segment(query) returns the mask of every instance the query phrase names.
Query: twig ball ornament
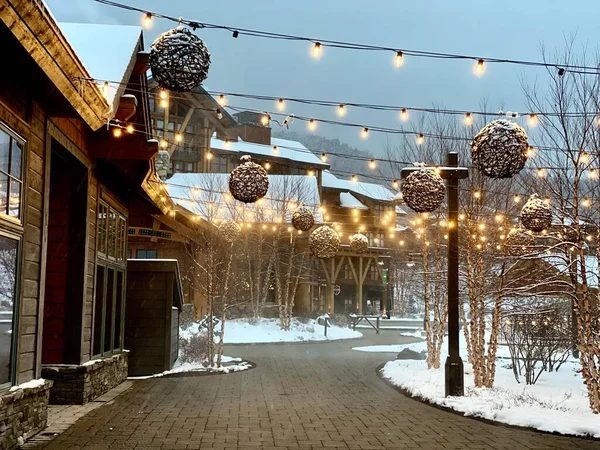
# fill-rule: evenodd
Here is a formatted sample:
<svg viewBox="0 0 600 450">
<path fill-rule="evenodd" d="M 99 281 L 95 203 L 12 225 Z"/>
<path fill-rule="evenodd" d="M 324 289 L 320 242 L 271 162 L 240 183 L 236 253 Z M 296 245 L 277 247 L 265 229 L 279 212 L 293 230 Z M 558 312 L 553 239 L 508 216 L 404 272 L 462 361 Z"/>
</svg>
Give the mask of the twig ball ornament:
<svg viewBox="0 0 600 450">
<path fill-rule="evenodd" d="M 533 194 L 525 204 L 521 210 L 520 217 L 521 224 L 527 229 L 535 232 L 539 232 L 550 228 L 552 221 L 552 212 L 550 206 L 545 203 L 537 194 Z"/>
<path fill-rule="evenodd" d="M 444 200 L 445 190 L 444 180 L 438 174 L 431 170 L 422 169 L 410 173 L 402 183 L 401 190 L 403 201 L 412 209 L 417 212 L 431 212 L 438 208 Z"/>
<path fill-rule="evenodd" d="M 518 257 L 532 252 L 535 240 L 533 236 L 526 230 L 521 228 L 517 228 L 510 231 L 505 239 L 504 248 L 506 253 L 510 256 Z"/>
<path fill-rule="evenodd" d="M 305 206 L 301 206 L 296 209 L 292 215 L 292 224 L 296 230 L 307 231 L 311 229 L 315 222 L 313 211 L 309 208 Z"/>
<path fill-rule="evenodd" d="M 340 245 L 340 239 L 336 231 L 329 226 L 323 225 L 314 230 L 309 237 L 309 246 L 312 253 L 316 257 L 324 259 L 334 257 L 339 249 Z"/>
<path fill-rule="evenodd" d="M 269 187 L 269 180 L 265 169 L 261 166 L 252 162 L 250 156 L 246 155 L 241 157 L 242 163 L 232 171 L 229 177 L 229 190 L 233 197 L 238 200 L 245 203 L 253 203 L 266 195 Z"/>
<path fill-rule="evenodd" d="M 360 233 L 355 233 L 351 238 L 350 242 L 350 246 L 351 250 L 355 253 L 363 253 L 367 251 L 369 246 L 369 242 L 368 237 Z"/>
<path fill-rule="evenodd" d="M 497 179 L 506 178 L 511 178 L 522 170 L 527 160 L 528 139 L 525 130 L 520 126 L 511 120 L 498 119 L 489 123 L 480 130 L 471 142 L 472 159 L 474 164 L 483 175 Z"/>
<path fill-rule="evenodd" d="M 221 235 L 226 242 L 230 243 L 234 242 L 241 232 L 241 226 L 237 223 L 232 220 L 225 220 L 219 224 L 218 229 Z"/>
<path fill-rule="evenodd" d="M 178 92 L 188 92 L 199 86 L 207 77 L 210 64 L 210 55 L 203 41 L 190 30 L 181 25 L 159 35 L 152 44 L 149 56 L 149 63 L 153 78 L 158 83 L 160 87 Z"/>
</svg>

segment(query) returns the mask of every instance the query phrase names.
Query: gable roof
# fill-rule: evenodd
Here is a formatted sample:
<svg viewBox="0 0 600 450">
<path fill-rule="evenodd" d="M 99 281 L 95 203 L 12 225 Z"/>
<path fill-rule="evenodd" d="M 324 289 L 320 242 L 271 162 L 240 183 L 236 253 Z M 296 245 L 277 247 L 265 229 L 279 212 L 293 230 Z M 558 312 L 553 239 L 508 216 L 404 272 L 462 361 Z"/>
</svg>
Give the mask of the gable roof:
<svg viewBox="0 0 600 450">
<path fill-rule="evenodd" d="M 323 188 L 333 189 L 348 192 L 359 195 L 378 201 L 383 201 L 390 202 L 394 200 L 394 193 L 384 186 L 375 183 L 359 182 L 353 182 L 340 179 L 328 170 L 324 170 L 322 174 L 322 184 Z"/>
<path fill-rule="evenodd" d="M 340 192 L 339 197 L 340 195 L 340 203 L 341 207 L 346 208 L 365 210 L 369 208 L 361 202 L 355 197 L 351 193 L 345 192 Z"/>
</svg>

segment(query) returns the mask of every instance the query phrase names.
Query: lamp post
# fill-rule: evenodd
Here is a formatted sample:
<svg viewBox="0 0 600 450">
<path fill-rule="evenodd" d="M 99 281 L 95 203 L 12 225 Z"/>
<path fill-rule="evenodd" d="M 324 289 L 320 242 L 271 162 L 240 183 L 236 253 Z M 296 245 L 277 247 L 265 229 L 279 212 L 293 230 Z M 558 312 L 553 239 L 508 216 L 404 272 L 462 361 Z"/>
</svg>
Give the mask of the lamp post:
<svg viewBox="0 0 600 450">
<path fill-rule="evenodd" d="M 464 396 L 464 375 L 463 364 L 459 350 L 459 247 L 458 222 L 458 208 L 459 204 L 458 193 L 459 180 L 468 178 L 468 168 L 458 166 L 458 154 L 450 151 L 447 155 L 447 167 L 437 167 L 438 174 L 446 180 L 448 212 L 448 277 L 447 281 L 448 303 L 448 354 L 445 364 L 445 396 Z M 410 173 L 423 169 L 419 167 L 402 169 L 401 175 L 404 180 Z"/>
</svg>

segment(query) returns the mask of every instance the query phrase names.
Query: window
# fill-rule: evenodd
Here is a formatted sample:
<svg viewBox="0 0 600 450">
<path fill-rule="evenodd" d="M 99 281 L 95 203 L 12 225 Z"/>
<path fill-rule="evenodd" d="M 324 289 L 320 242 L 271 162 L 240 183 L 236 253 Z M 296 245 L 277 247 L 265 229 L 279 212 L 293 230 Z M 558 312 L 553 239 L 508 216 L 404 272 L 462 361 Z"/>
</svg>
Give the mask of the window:
<svg viewBox="0 0 600 450">
<path fill-rule="evenodd" d="M 2 345 L 0 345 L 0 386 L 7 384 L 12 384 L 15 355 L 15 339 L 17 335 L 15 328 L 16 322 L 17 300 L 17 283 L 19 271 L 19 257 L 20 243 L 18 237 L 0 233 L 0 336 L 2 336 Z"/>
<path fill-rule="evenodd" d="M 370 280 L 378 280 L 379 278 L 379 274 L 376 266 L 372 265 L 371 265 L 369 269 L 369 276 Z"/>
<path fill-rule="evenodd" d="M 192 172 L 193 172 L 193 163 L 191 162 L 186 162 L 185 165 L 185 171 L 189 173 Z"/>
<path fill-rule="evenodd" d="M 224 155 L 215 155 L 211 163 L 211 172 L 214 173 L 226 173 L 229 171 L 228 168 L 228 156 Z"/>
<path fill-rule="evenodd" d="M 157 250 L 146 250 L 141 249 L 137 250 L 137 259 L 157 259 Z"/>
<path fill-rule="evenodd" d="M 344 279 L 351 279 L 352 277 L 351 269 L 349 265 L 350 264 L 345 264 L 344 267 Z"/>
<path fill-rule="evenodd" d="M 173 166 L 173 171 L 177 173 L 178 173 L 182 172 L 183 168 L 183 162 L 181 161 L 174 161 Z"/>
<path fill-rule="evenodd" d="M 382 205 L 377 204 L 375 207 L 374 212 L 375 210 L 375 220 L 376 222 L 380 222 L 382 220 L 384 213 L 385 209 Z"/>
<path fill-rule="evenodd" d="M 95 356 L 107 355 L 119 351 L 123 348 L 124 286 L 124 281 L 126 265 L 126 245 L 127 221 L 126 217 L 105 201 L 100 200 L 98 207 L 98 239 L 98 259 L 96 272 L 93 329 L 93 352 Z"/>
<path fill-rule="evenodd" d="M 384 242 L 385 238 L 385 234 L 383 233 L 378 233 L 378 246 L 382 248 L 384 248 L 385 247 Z"/>
<path fill-rule="evenodd" d="M 23 178 L 22 175 L 22 163 L 25 146 L 25 142 L 9 132 L 7 129 L 0 124 L 0 215 L 7 216 L 17 220 L 21 219 L 22 189 Z"/>
<path fill-rule="evenodd" d="M 374 247 L 374 237 L 372 232 L 368 232 L 367 231 L 366 236 L 368 239 L 369 243 L 369 247 Z"/>
</svg>

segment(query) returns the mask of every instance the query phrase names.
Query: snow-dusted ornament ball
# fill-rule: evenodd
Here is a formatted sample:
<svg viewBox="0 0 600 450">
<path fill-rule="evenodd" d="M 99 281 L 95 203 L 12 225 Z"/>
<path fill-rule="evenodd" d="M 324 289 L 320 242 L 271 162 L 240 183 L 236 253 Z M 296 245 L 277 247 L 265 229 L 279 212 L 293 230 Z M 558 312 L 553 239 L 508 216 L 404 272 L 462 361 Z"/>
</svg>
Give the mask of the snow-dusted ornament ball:
<svg viewBox="0 0 600 450">
<path fill-rule="evenodd" d="M 203 41 L 190 30 L 181 25 L 159 35 L 152 44 L 149 56 L 149 63 L 153 78 L 158 83 L 160 87 L 178 92 L 188 92 L 199 86 L 207 77 L 210 64 L 210 55 Z"/>
<path fill-rule="evenodd" d="M 511 178 L 522 170 L 527 160 L 528 139 L 525 130 L 513 121 L 502 119 L 498 119 L 489 123 L 480 130 L 471 143 L 472 157 L 473 162 L 480 172 L 489 177 L 498 179 L 505 178 Z"/>
<path fill-rule="evenodd" d="M 412 209 L 417 212 L 431 212 L 438 208 L 444 200 L 445 190 L 444 180 L 432 170 L 426 169 L 411 172 L 402 183 L 401 190 L 403 201 Z"/>
<path fill-rule="evenodd" d="M 323 225 L 314 230 L 309 237 L 309 246 L 312 253 L 316 257 L 324 259 L 334 257 L 339 249 L 340 245 L 340 239 L 336 231 L 329 226 Z"/>
<path fill-rule="evenodd" d="M 552 212 L 550 206 L 545 203 L 537 194 L 533 194 L 525 204 L 521 210 L 520 217 L 521 224 L 528 230 L 538 232 L 549 229 L 552 223 Z"/>
<path fill-rule="evenodd" d="M 506 253 L 511 256 L 518 257 L 532 252 L 535 240 L 533 236 L 526 230 L 521 228 L 517 228 L 510 231 L 507 236 L 504 243 L 504 249 Z"/>
<path fill-rule="evenodd" d="M 350 246 L 351 250 L 355 253 L 363 253 L 367 251 L 369 246 L 369 242 L 368 237 L 360 233 L 356 233 L 351 237 Z"/>
<path fill-rule="evenodd" d="M 315 222 L 313 211 L 309 208 L 305 206 L 301 206 L 296 209 L 292 215 L 292 224 L 296 230 L 307 231 L 311 229 Z"/>
<path fill-rule="evenodd" d="M 230 243 L 234 242 L 241 232 L 241 226 L 237 223 L 229 219 L 224 221 L 219 224 L 218 228 L 221 235 L 226 242 Z"/>
<path fill-rule="evenodd" d="M 238 200 L 245 203 L 253 203 L 266 195 L 269 187 L 269 180 L 265 169 L 261 166 L 252 162 L 250 156 L 246 155 L 240 158 L 242 163 L 232 171 L 229 177 L 229 189 L 233 197 Z"/>
</svg>

